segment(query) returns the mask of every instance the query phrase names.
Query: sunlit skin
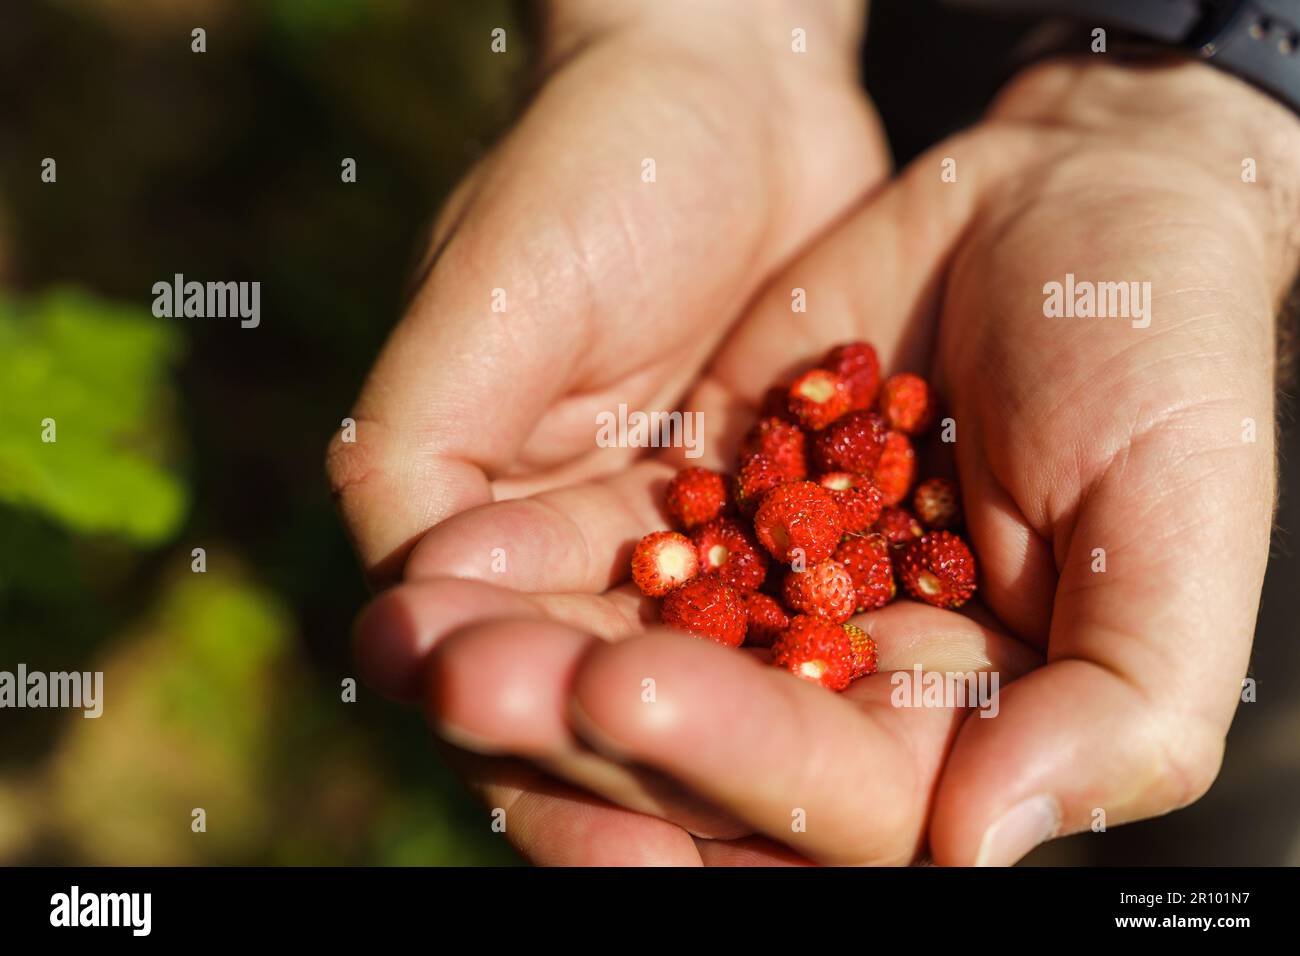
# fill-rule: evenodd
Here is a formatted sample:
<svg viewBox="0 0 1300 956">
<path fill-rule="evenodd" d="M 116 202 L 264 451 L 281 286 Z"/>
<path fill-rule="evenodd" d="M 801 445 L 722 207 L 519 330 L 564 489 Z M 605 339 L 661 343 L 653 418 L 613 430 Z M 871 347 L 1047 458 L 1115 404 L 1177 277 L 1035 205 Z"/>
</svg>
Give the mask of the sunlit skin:
<svg viewBox="0 0 1300 956">
<path fill-rule="evenodd" d="M 1009 808 L 1040 794 L 1059 822 L 1041 838 L 1086 829 L 1102 807 L 1109 826 L 1166 812 L 1198 798 L 1213 780 L 1246 670 L 1268 549 L 1274 493 L 1273 316 L 1295 266 L 1300 123 L 1265 96 L 1203 65 L 1052 61 L 1017 77 L 975 127 L 935 146 L 892 180 L 879 130 L 853 75 L 855 10 L 826 6 L 809 33 L 838 39 L 792 59 L 780 5 L 727 29 L 699 20 L 684 39 L 664 22 L 683 13 L 666 3 L 656 15 L 587 32 L 579 4 L 551 35 L 566 57 L 508 138 L 473 172 L 441 219 L 437 263 L 370 375 L 357 407 L 358 443 L 331 447 L 330 466 L 345 520 L 372 580 L 387 585 L 357 623 L 358 666 L 376 690 L 422 705 L 449 758 L 489 807 L 507 808 L 507 838 L 532 862 L 551 864 L 907 864 L 925 855 L 942 864 L 1009 863 L 1031 848 L 984 837 Z M 677 466 L 727 468 L 768 384 L 793 378 L 836 342 L 872 340 L 887 371 L 919 371 L 934 381 L 957 428 L 951 456 L 980 570 L 979 600 L 954 613 L 903 600 L 854 619 L 878 641 L 881 672 L 836 695 L 735 651 L 663 630 L 626 576 L 632 545 L 667 524 L 662 491 Z M 594 447 L 595 415 L 619 405 L 704 412 L 705 456 Z M 889 671 L 914 667 L 1000 672 L 1000 714 L 988 721 L 961 709 L 892 707 Z M 1124 319 L 1045 318 L 1043 285 L 1069 273 L 1099 281 L 1151 281 L 1153 322 L 1143 330 Z M 1242 157 L 1258 160 L 1259 183 L 1241 182 Z M 657 182 L 640 182 L 642 157 L 656 158 Z M 793 288 L 807 290 L 808 313 L 791 314 Z M 505 314 L 488 309 L 494 287 L 508 290 Z M 944 159 L 955 159 L 956 183 L 940 180 Z"/>
</svg>

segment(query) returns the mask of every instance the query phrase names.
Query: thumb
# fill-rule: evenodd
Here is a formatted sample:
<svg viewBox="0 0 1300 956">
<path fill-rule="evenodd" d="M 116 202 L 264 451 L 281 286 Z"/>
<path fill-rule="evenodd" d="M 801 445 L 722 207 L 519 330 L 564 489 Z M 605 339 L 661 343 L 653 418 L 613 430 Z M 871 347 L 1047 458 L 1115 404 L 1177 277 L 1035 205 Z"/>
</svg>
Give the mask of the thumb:
<svg viewBox="0 0 1300 956">
<path fill-rule="evenodd" d="M 1204 436 L 1233 436 L 1240 427 L 1240 409 L 1216 403 L 1184 412 L 1137 437 L 1091 489 L 1065 544 L 1058 543 L 1062 568 L 1053 606 L 1046 665 L 1003 689 L 996 719 L 967 718 L 940 780 L 931 827 L 931 849 L 936 863 L 1008 865 L 1048 838 L 1159 815 L 1197 800 L 1215 779 L 1247 666 L 1269 543 L 1273 481 L 1271 436 L 1253 444 L 1212 442 L 1217 448 L 1196 447 Z M 1105 549 L 1104 572 L 1096 564 L 1097 548 Z"/>
</svg>

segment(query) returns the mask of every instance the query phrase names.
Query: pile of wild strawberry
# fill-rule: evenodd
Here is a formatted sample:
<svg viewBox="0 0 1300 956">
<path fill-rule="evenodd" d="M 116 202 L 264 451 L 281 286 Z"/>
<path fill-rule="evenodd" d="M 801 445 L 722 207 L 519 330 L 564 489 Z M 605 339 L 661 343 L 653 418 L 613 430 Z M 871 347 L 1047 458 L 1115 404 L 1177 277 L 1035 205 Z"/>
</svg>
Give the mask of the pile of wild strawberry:
<svg viewBox="0 0 1300 956">
<path fill-rule="evenodd" d="M 765 396 L 759 420 L 742 440 L 736 477 L 693 466 L 678 472 L 667 488 L 666 509 L 680 531 L 653 532 L 638 543 L 632 558 L 632 577 L 645 595 L 663 599 L 660 613 L 665 624 L 727 645 L 771 648 L 771 663 L 836 691 L 876 669 L 876 647 L 870 636 L 847 620 L 853 615 L 882 607 L 896 597 L 898 583 L 912 597 L 944 609 L 961 606 L 975 591 L 975 561 L 969 546 L 951 530 L 961 523 L 956 487 L 941 477 L 915 484 L 916 454 L 911 440 L 927 431 L 935 419 L 935 395 L 923 378 L 904 372 L 881 382 L 878 357 L 872 345 L 856 342 L 837 346 L 789 387 L 775 386 Z"/>
</svg>

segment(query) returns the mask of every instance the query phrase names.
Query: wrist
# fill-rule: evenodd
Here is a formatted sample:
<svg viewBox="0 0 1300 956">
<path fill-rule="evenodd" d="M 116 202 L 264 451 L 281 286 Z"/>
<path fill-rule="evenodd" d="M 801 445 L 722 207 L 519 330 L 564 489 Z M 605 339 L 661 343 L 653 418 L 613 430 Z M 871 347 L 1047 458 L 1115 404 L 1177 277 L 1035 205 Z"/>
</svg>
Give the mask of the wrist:
<svg viewBox="0 0 1300 956">
<path fill-rule="evenodd" d="M 865 24 L 867 0 L 824 0 L 811 4 L 790 0 L 659 0 L 643 3 L 612 3 L 607 0 L 548 0 L 541 9 L 539 46 L 544 69 L 556 64 L 591 42 L 628 38 L 650 47 L 679 51 L 717 62 L 721 67 L 756 67 L 781 69 L 785 66 L 824 65 L 856 75 L 858 53 Z M 792 59 L 793 30 L 805 30 L 809 54 Z"/>
</svg>

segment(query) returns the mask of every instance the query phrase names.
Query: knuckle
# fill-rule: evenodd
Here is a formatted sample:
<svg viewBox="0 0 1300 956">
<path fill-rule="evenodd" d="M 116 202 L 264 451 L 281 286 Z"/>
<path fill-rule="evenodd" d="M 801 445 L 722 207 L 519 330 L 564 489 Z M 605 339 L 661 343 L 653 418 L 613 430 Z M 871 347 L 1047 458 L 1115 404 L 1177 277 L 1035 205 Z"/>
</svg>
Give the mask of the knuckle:
<svg viewBox="0 0 1300 956">
<path fill-rule="evenodd" d="M 325 458 L 325 470 L 332 496 L 337 500 L 342 499 L 354 488 L 365 483 L 380 467 L 373 443 L 360 441 L 359 436 L 362 426 L 361 420 L 357 418 L 356 433 L 349 437 L 342 428 L 336 431 L 327 446 Z"/>
<path fill-rule="evenodd" d="M 1202 719 L 1189 718 L 1185 715 L 1178 715 L 1166 721 L 1154 741 L 1160 752 L 1164 769 L 1163 777 L 1166 782 L 1169 809 L 1178 809 L 1195 802 L 1205 795 L 1217 778 L 1222 764 L 1225 746 L 1223 734 Z"/>
</svg>

